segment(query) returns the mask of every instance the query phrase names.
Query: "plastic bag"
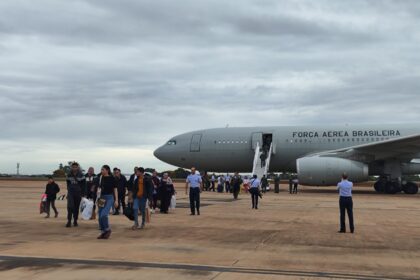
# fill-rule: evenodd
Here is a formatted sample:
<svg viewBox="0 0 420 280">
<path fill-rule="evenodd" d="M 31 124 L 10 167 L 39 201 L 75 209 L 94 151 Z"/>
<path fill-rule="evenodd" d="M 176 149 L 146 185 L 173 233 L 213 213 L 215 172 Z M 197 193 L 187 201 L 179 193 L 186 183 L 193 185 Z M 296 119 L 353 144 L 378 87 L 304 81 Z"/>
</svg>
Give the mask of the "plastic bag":
<svg viewBox="0 0 420 280">
<path fill-rule="evenodd" d="M 92 200 L 89 200 L 85 198 L 83 198 L 82 201 L 84 207 L 82 211 L 82 219 L 85 220 L 90 220 L 92 217 L 93 212 L 93 208 L 94 204 Z"/>
<path fill-rule="evenodd" d="M 171 199 L 170 205 L 170 209 L 175 209 L 176 207 L 176 197 L 174 194 Z"/>
<path fill-rule="evenodd" d="M 39 208 L 40 210 L 40 214 L 47 213 L 47 196 L 48 195 L 44 194 L 41 196 L 41 200 Z"/>
</svg>

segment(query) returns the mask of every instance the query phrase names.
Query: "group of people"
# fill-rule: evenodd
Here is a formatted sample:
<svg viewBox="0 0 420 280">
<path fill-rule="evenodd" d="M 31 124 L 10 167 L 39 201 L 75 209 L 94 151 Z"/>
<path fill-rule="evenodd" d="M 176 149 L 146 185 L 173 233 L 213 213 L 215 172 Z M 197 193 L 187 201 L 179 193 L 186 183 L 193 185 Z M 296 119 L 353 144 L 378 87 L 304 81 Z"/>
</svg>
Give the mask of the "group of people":
<svg viewBox="0 0 420 280">
<path fill-rule="evenodd" d="M 143 167 L 135 167 L 134 172 L 127 181 L 120 169 L 114 168 L 112 173 L 109 165 L 103 165 L 99 174 L 95 174 L 94 169 L 90 167 L 87 173 L 83 174 L 78 163 L 74 161 L 71 165 L 71 170 L 66 179 L 67 187 L 67 222 L 66 227 L 78 226 L 79 207 L 83 196 L 94 201 L 93 213 L 98 206 L 98 220 L 101 233 L 97 239 L 108 239 L 112 233 L 109 221 L 109 215 L 112 209 L 113 215 L 119 215 L 121 211 L 130 206 L 133 211 L 134 219 L 133 230 L 144 229 L 146 221 L 146 210 L 149 206 L 154 212 L 158 207 L 161 213 L 167 214 L 169 209 L 172 197 L 175 193 L 174 184 L 166 172 L 160 179 L 155 171 L 152 176 L 146 173 Z M 225 191 L 233 193 L 234 199 L 238 199 L 238 195 L 242 184 L 247 185 L 246 189 L 251 195 L 252 209 L 258 209 L 258 203 L 268 184 L 268 180 L 265 175 L 260 179 L 254 174 L 251 179 L 241 177 L 238 172 L 231 177 L 228 175 L 222 179 L 222 175 L 218 179 L 219 184 L 229 182 Z M 205 189 L 204 178 L 193 166 L 190 175 L 186 178 L 185 193 L 189 195 L 191 215 L 200 215 L 200 193 Z M 345 232 L 345 212 L 347 211 L 349 218 L 351 232 L 354 233 L 354 228 L 351 193 L 352 183 L 347 180 L 347 175 L 344 174 L 342 180 L 337 187 L 340 193 L 340 232 Z M 61 190 L 50 176 L 45 192 L 47 199 L 47 214 L 46 218 L 50 218 L 50 207 L 55 211 L 55 217 L 59 216 L 55 205 L 57 193 Z M 297 178 L 293 178 L 291 182 L 295 186 L 293 192 L 297 191 Z M 216 182 L 214 173 L 209 182 Z M 139 220 L 139 211 L 141 215 L 141 224 Z M 292 193 L 292 187 L 289 192 Z"/>
<path fill-rule="evenodd" d="M 111 235 L 111 229 L 108 217 L 112 209 L 113 215 L 118 215 L 127 207 L 133 208 L 134 221 L 133 230 L 145 228 L 146 219 L 146 208 L 149 207 L 155 212 L 160 201 L 160 212 L 164 214 L 168 213 L 170 203 L 175 191 L 171 178 L 165 173 L 162 178 L 158 177 L 156 171 L 152 176 L 148 175 L 142 167 L 136 167 L 129 180 L 122 174 L 120 169 L 116 168 L 112 171 L 108 165 L 103 165 L 99 174 L 95 174 L 94 168 L 90 167 L 87 173 L 83 174 L 78 163 L 75 162 L 71 164 L 71 169 L 66 178 L 67 190 L 67 220 L 66 227 L 78 227 L 78 221 L 80 204 L 83 197 L 93 200 L 94 205 L 93 214 L 98 206 L 98 220 L 101 233 L 97 239 L 108 239 Z M 47 196 L 47 214 L 46 218 L 50 218 L 50 205 L 55 212 L 55 217 L 59 216 L 55 206 L 55 202 L 57 194 L 60 190 L 58 186 L 50 176 L 45 192 Z M 139 223 L 139 211 L 142 217 L 141 223 Z M 92 215 L 93 220 L 96 215 Z"/>
</svg>

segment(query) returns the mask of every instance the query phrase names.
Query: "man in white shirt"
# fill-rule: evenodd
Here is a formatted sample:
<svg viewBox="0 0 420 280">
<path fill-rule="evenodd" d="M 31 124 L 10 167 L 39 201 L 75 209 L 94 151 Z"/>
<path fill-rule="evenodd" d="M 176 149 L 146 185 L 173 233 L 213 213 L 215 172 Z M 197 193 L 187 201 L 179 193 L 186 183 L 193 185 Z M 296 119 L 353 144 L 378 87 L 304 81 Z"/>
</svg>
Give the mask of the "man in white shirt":
<svg viewBox="0 0 420 280">
<path fill-rule="evenodd" d="M 342 176 L 342 181 L 337 185 L 337 189 L 339 192 L 340 197 L 339 201 L 340 211 L 340 228 L 339 233 L 345 233 L 346 231 L 345 218 L 345 213 L 347 210 L 347 214 L 349 218 L 349 222 L 350 228 L 351 233 L 354 233 L 353 204 L 352 195 L 353 182 L 348 181 L 348 176 L 345 172 Z"/>
</svg>

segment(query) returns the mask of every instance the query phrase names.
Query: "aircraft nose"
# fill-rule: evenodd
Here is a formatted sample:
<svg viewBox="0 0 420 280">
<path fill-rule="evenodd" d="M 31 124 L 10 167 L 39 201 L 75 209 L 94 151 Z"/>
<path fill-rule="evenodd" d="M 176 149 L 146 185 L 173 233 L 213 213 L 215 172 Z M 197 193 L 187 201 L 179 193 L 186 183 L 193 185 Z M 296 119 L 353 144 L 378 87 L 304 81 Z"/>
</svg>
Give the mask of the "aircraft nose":
<svg viewBox="0 0 420 280">
<path fill-rule="evenodd" d="M 159 159 L 161 160 L 162 154 L 162 147 L 160 147 L 154 151 L 154 156 Z"/>
</svg>

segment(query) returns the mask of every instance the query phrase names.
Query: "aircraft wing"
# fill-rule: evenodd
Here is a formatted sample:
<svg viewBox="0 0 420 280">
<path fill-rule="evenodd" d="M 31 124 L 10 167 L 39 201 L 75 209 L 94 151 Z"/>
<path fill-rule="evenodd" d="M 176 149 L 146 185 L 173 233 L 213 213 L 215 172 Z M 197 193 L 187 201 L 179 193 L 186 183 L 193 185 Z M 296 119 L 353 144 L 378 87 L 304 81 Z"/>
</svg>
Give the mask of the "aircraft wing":
<svg viewBox="0 0 420 280">
<path fill-rule="evenodd" d="M 334 150 L 327 151 L 314 154 L 313 155 L 324 157 L 339 157 L 368 163 L 377 160 L 383 160 L 392 158 L 396 158 L 404 162 L 409 162 L 413 159 L 420 158 L 420 134 L 414 134 L 414 135 L 402 137 L 399 138 L 381 141 Z"/>
</svg>

